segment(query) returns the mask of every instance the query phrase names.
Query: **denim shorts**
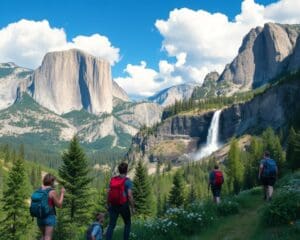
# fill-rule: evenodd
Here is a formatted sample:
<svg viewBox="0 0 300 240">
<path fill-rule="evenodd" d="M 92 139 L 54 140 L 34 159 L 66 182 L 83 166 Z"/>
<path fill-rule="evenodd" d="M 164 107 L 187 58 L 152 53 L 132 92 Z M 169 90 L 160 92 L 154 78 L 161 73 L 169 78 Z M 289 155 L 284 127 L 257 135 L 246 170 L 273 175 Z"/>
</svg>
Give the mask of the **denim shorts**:
<svg viewBox="0 0 300 240">
<path fill-rule="evenodd" d="M 42 219 L 38 218 L 37 219 L 37 223 L 39 227 L 51 226 L 55 226 L 56 224 L 56 216 L 54 215 L 51 215 L 47 216 L 48 217 Z"/>
</svg>

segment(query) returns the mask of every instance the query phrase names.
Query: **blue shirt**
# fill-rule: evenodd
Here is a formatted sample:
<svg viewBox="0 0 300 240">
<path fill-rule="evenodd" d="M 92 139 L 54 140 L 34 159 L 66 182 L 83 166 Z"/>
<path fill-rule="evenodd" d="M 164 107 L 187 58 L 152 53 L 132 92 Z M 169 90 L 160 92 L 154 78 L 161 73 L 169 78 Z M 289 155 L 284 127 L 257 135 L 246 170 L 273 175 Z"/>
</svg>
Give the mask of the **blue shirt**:
<svg viewBox="0 0 300 240">
<path fill-rule="evenodd" d="M 127 179 L 125 182 L 125 194 L 128 198 L 128 190 L 132 190 L 133 186 L 133 185 L 132 181 L 128 178 Z"/>
<path fill-rule="evenodd" d="M 100 224 L 97 223 L 97 225 L 95 225 L 91 234 L 91 235 L 95 237 L 96 240 L 102 240 L 102 229 L 100 225 Z"/>
</svg>

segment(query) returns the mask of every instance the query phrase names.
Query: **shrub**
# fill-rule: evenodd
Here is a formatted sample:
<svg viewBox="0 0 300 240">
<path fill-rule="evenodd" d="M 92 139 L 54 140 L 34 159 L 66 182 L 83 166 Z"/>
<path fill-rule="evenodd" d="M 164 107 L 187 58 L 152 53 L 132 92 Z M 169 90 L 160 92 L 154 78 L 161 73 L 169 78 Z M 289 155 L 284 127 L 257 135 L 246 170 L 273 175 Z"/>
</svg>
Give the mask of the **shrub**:
<svg viewBox="0 0 300 240">
<path fill-rule="evenodd" d="M 224 200 L 218 205 L 217 206 L 217 212 L 219 216 L 227 216 L 233 214 L 237 214 L 239 211 L 239 204 L 237 202 L 230 200 Z"/>
<path fill-rule="evenodd" d="M 266 206 L 263 212 L 262 219 L 264 223 L 270 226 L 276 226 L 286 224 L 292 224 L 297 221 L 296 220 L 300 218 L 300 193 L 299 189 L 295 188 L 286 187 L 285 189 L 278 193 L 278 194 L 268 206 Z"/>
<path fill-rule="evenodd" d="M 168 218 L 175 222 L 182 233 L 190 235 L 200 231 L 198 230 L 204 226 L 206 222 L 205 211 L 199 212 L 193 212 L 185 210 L 181 208 L 172 208 L 167 210 L 166 215 Z"/>
</svg>

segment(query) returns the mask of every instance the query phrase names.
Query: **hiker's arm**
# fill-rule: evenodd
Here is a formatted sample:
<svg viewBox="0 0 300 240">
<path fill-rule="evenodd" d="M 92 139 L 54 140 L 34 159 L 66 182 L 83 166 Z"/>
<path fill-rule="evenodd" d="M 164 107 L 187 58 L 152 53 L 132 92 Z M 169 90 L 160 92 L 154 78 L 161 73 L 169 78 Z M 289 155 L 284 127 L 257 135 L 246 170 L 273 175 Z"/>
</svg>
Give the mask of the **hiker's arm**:
<svg viewBox="0 0 300 240">
<path fill-rule="evenodd" d="M 63 201 L 64 197 L 65 189 L 66 188 L 62 187 L 61 192 L 59 198 L 57 195 L 56 191 L 52 191 L 51 190 L 50 195 L 52 198 L 56 207 L 61 208 L 62 206 Z"/>
<path fill-rule="evenodd" d="M 132 191 L 131 189 L 128 189 L 128 200 L 130 205 L 133 210 L 134 210 L 134 201 Z"/>
</svg>

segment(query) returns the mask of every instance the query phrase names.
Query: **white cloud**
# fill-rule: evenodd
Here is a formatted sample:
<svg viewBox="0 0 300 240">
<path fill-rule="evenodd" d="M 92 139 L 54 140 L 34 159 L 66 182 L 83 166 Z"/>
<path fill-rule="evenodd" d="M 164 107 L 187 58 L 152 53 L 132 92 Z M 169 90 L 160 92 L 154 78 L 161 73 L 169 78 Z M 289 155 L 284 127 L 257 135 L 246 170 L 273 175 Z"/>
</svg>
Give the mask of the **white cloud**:
<svg viewBox="0 0 300 240">
<path fill-rule="evenodd" d="M 42 59 L 47 52 L 55 50 L 60 50 L 74 48 L 79 48 L 95 56 L 107 59 L 112 64 L 116 63 L 119 59 L 119 49 L 112 46 L 108 38 L 107 37 L 96 34 L 89 36 L 77 36 L 70 42 L 68 42 L 64 29 L 60 28 L 50 27 L 48 20 L 38 21 L 32 21 L 24 19 L 8 25 L 0 30 L 0 62 L 7 62 L 9 61 L 14 62 L 19 65 L 31 68 L 37 68 L 41 63 Z"/>
<path fill-rule="evenodd" d="M 128 64 L 124 71 L 129 76 L 125 77 L 118 77 L 114 79 L 129 95 L 134 96 L 138 98 L 148 97 L 153 95 L 160 90 L 169 86 L 174 85 L 180 84 L 183 82 L 181 76 L 172 76 L 174 70 L 174 66 L 166 61 L 164 60 L 159 62 L 159 72 L 153 69 L 147 67 L 146 61 L 141 61 L 140 65 L 136 65 Z"/>
<path fill-rule="evenodd" d="M 126 72 L 129 76 L 124 78 L 120 77 L 113 79 L 130 95 L 150 96 L 159 88 L 160 84 L 156 81 L 157 76 L 158 78 L 158 74 L 155 70 L 148 68 L 146 68 L 146 62 L 142 61 L 140 65 L 136 65 L 128 64 L 124 72 Z"/>
<path fill-rule="evenodd" d="M 265 18 L 270 19 L 273 21 L 282 23 L 293 24 L 299 24 L 300 22 L 300 13 L 299 15 L 300 9 L 300 1 L 298 0 L 281 0 L 281 1 L 268 5 L 265 9 Z"/>
</svg>

